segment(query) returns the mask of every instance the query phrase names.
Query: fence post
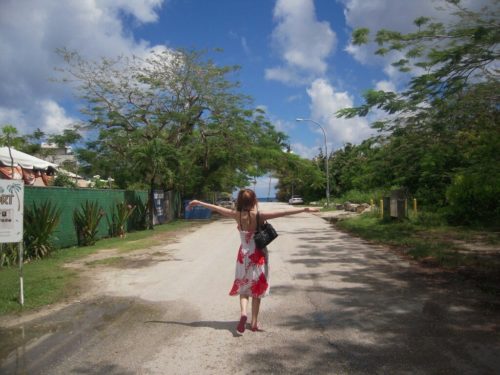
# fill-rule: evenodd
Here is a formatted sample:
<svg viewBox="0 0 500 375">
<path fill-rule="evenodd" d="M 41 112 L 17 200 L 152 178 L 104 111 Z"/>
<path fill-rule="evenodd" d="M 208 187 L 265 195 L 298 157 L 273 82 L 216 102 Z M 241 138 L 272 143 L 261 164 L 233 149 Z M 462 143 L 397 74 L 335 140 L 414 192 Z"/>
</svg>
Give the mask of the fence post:
<svg viewBox="0 0 500 375">
<path fill-rule="evenodd" d="M 383 215 L 383 219 L 387 219 L 391 217 L 391 198 L 389 197 L 383 197 L 383 211 L 382 209 Z"/>
<path fill-rule="evenodd" d="M 417 200 L 415 197 L 413 200 L 413 210 L 415 215 L 417 215 Z"/>
<path fill-rule="evenodd" d="M 384 204 L 383 199 L 380 199 L 380 218 L 383 219 Z"/>
</svg>

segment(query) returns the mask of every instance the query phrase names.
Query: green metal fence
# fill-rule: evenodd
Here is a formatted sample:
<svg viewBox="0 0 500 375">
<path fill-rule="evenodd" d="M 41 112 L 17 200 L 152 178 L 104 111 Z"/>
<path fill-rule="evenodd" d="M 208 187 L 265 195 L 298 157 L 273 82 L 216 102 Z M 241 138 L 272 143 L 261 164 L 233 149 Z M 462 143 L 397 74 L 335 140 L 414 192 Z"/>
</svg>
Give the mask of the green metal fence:
<svg viewBox="0 0 500 375">
<path fill-rule="evenodd" d="M 147 201 L 148 195 L 148 191 L 135 191 L 100 189 L 78 189 L 55 187 L 33 187 L 25 186 L 25 192 L 24 201 L 25 209 L 30 208 L 34 202 L 38 205 L 45 201 L 49 201 L 61 208 L 62 211 L 59 225 L 55 233 L 56 240 L 54 242 L 55 247 L 67 247 L 77 245 L 77 236 L 75 227 L 73 221 L 73 213 L 75 209 L 79 209 L 85 201 L 90 201 L 97 202 L 107 216 L 111 219 L 111 210 L 120 202 L 125 202 L 134 205 L 140 201 L 144 205 Z M 104 216 L 99 224 L 97 237 L 101 238 L 109 236 L 109 228 L 107 220 Z"/>
</svg>

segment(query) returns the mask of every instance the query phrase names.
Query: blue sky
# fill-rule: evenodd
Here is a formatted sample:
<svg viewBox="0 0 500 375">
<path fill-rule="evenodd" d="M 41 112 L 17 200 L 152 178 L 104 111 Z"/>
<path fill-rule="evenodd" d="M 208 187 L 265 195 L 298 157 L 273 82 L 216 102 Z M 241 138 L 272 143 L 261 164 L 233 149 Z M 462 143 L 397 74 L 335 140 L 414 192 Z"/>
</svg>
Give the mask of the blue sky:
<svg viewBox="0 0 500 375">
<path fill-rule="evenodd" d="M 80 104 L 69 87 L 50 82 L 55 67 L 62 64 L 54 50 L 61 47 L 75 49 L 89 59 L 122 54 L 147 55 L 152 48 L 224 49 L 222 53 L 213 56 L 220 65 L 238 65 L 242 67 L 237 77 L 241 82 L 241 91 L 253 97 L 255 106 L 263 107 L 275 126 L 289 135 L 293 152 L 305 157 L 313 157 L 323 145 L 323 134 L 314 123 L 296 123 L 295 117 L 310 118 L 322 124 L 326 131 L 330 152 L 347 142 L 358 143 L 372 134 L 368 123 L 381 113 L 374 113 L 368 118 L 338 119 L 331 115 L 338 109 L 359 104 L 362 91 L 373 87 L 386 90 L 400 90 L 408 78 L 391 67 L 390 62 L 400 56 L 392 55 L 382 58 L 373 56 L 374 45 L 355 47 L 349 43 L 353 28 L 367 27 L 373 30 L 384 28 L 406 32 L 414 30 L 411 21 L 421 15 L 443 18 L 449 17 L 435 8 L 445 3 L 437 0 L 151 0 L 0 0 L 0 125 L 8 123 L 17 127 L 22 134 L 38 128 L 50 133 L 59 132 L 79 119 Z M 258 187 L 267 193 L 268 179 L 263 179 Z M 489 2 L 466 0 L 465 5 Z"/>
</svg>

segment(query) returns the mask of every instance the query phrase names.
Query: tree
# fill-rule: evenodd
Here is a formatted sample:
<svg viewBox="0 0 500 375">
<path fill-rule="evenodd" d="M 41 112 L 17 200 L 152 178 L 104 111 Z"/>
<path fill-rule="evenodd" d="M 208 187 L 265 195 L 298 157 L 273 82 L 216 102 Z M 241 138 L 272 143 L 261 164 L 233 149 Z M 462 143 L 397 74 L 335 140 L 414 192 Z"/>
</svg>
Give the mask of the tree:
<svg viewBox="0 0 500 375">
<path fill-rule="evenodd" d="M 498 88 L 498 71 L 494 66 L 500 55 L 497 46 L 500 40 L 500 27 L 498 15 L 495 11 L 485 7 L 476 12 L 463 8 L 458 0 L 443 0 L 452 7 L 456 21 L 449 24 L 434 22 L 429 18 L 421 17 L 414 21 L 417 31 L 406 34 L 383 29 L 377 32 L 375 39 L 380 48 L 375 53 L 379 55 L 386 55 L 392 51 L 404 52 L 406 57 L 391 64 L 403 72 L 409 72 L 417 70 L 417 74 L 411 78 L 407 89 L 399 94 L 391 92 L 368 90 L 364 95 L 365 103 L 358 107 L 339 110 L 338 115 L 350 118 L 359 115 L 364 116 L 374 107 L 382 109 L 390 114 L 405 113 L 405 118 L 387 122 L 378 122 L 374 126 L 387 130 L 393 130 L 394 126 L 403 125 L 410 120 L 421 121 L 427 115 L 432 115 L 432 111 L 450 98 L 464 93 L 470 85 L 479 82 L 496 82 L 491 89 Z M 358 46 L 369 42 L 369 29 L 364 28 L 353 31 L 353 43 Z M 492 90 L 482 96 L 482 100 L 492 100 L 497 98 L 497 93 Z"/>
<path fill-rule="evenodd" d="M 104 58 L 97 62 L 87 61 L 77 53 L 63 49 L 59 51 L 67 66 L 60 70 L 64 76 L 63 81 L 76 83 L 81 96 L 87 104 L 82 113 L 89 116 L 85 128 L 97 131 L 97 138 L 87 143 L 87 149 L 81 149 L 77 151 L 87 171 L 102 175 L 113 175 L 119 187 L 125 188 L 144 181 L 150 190 L 155 186 L 178 190 L 185 195 L 201 195 L 210 190 L 231 190 L 236 186 L 243 186 L 247 180 L 248 171 L 257 164 L 260 173 L 270 166 L 264 166 L 264 156 L 281 152 L 280 141 L 286 137 L 264 119 L 259 112 L 250 108 L 250 98 L 236 92 L 238 83 L 228 78 L 239 68 L 219 66 L 206 57 L 204 52 L 176 50 L 152 52 L 148 58 L 128 57 L 124 56 L 113 59 Z"/>
<path fill-rule="evenodd" d="M 314 160 L 303 159 L 297 155 L 290 153 L 286 153 L 284 159 L 283 157 L 275 172 L 275 176 L 279 179 L 277 186 L 277 198 L 283 201 L 287 201 L 291 195 L 301 195 L 307 201 L 312 201 L 324 197 L 324 189 L 326 184 L 325 179 L 325 175 Z"/>
<path fill-rule="evenodd" d="M 478 216 L 476 210 L 467 210 L 469 214 L 481 217 L 480 222 L 496 222 L 500 220 L 498 210 L 489 210 L 490 205 L 500 206 L 498 195 L 490 193 L 496 190 L 495 181 L 500 181 L 500 159 L 497 151 L 500 147 L 500 139 L 498 125 L 498 71 L 495 64 L 499 57 L 500 26 L 497 13 L 485 7 L 478 11 L 467 10 L 456 0 L 446 0 L 454 11 L 455 21 L 445 24 L 421 17 L 415 20 L 416 32 L 404 34 L 388 30 L 378 30 L 375 39 L 380 47 L 376 54 L 384 55 L 392 51 L 404 52 L 406 57 L 392 64 L 404 72 L 412 72 L 407 89 L 399 93 L 369 90 L 364 95 L 365 102 L 361 106 L 340 110 L 337 115 L 346 117 L 363 116 L 375 107 L 394 115 L 389 119 L 376 122 L 371 125 L 383 132 L 378 138 L 378 150 L 368 161 L 367 165 L 375 165 L 375 159 L 383 160 L 386 166 L 379 164 L 386 173 L 386 184 L 406 187 L 411 193 L 421 197 L 423 202 L 434 207 L 444 207 L 454 222 L 471 223 L 475 221 L 472 217 L 465 217 L 462 208 L 475 205 L 485 212 Z M 368 42 L 369 30 L 360 28 L 353 33 L 354 44 L 362 44 Z"/>
</svg>

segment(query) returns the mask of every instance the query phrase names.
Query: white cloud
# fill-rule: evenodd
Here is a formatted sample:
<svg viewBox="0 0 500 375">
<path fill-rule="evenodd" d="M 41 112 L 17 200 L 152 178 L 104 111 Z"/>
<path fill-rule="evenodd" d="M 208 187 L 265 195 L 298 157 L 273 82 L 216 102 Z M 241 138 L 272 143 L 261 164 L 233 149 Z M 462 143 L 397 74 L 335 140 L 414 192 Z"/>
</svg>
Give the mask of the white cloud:
<svg viewBox="0 0 500 375">
<path fill-rule="evenodd" d="M 51 100 L 43 100 L 38 103 L 39 109 L 38 113 L 41 113 L 41 126 L 38 126 L 42 129 L 44 129 L 49 133 L 59 133 L 66 128 L 73 124 L 77 122 L 77 119 L 67 116 L 65 110 L 55 102 Z"/>
<path fill-rule="evenodd" d="M 104 56 L 113 56 L 132 53 L 141 56 L 145 56 L 152 47 L 147 42 L 134 39 L 131 34 L 125 31 L 121 16 L 125 14 L 139 23 L 154 22 L 157 18 L 157 11 L 164 0 L 105 0 L 83 1 L 33 0 L 16 1 L 7 0 L 0 3 L 0 72 L 1 79 L 0 86 L 1 118 L 9 118 L 12 125 L 27 131 L 42 126 L 52 129 L 58 128 L 54 122 L 61 121 L 61 126 L 66 126 L 66 115 L 58 110 L 57 102 L 69 100 L 72 95 L 69 87 L 49 82 L 50 78 L 54 76 L 54 67 L 61 64 L 60 58 L 55 52 L 57 48 L 66 47 L 71 50 L 76 50 L 84 57 L 94 59 Z"/>
<path fill-rule="evenodd" d="M 13 108 L 0 107 L 0 128 L 7 124 L 15 126 L 18 130 L 22 132 L 27 126 L 26 121 L 21 110 Z"/>
<path fill-rule="evenodd" d="M 38 127 L 47 133 L 59 133 L 79 120 L 67 115 L 65 109 L 54 101 L 49 99 L 43 99 L 41 100 L 35 100 L 31 101 L 31 108 L 22 110 L 10 108 L 0 107 L 0 125 L 10 124 L 16 127 L 21 135 L 32 131 Z"/>
<path fill-rule="evenodd" d="M 376 83 L 375 88 L 377 90 L 385 91 L 389 91 L 396 92 L 396 87 L 393 82 L 385 80 L 383 80 Z"/>
<path fill-rule="evenodd" d="M 336 91 L 332 85 L 324 79 L 317 79 L 312 83 L 307 92 L 311 100 L 311 118 L 324 126 L 327 138 L 327 142 L 330 152 L 348 142 L 356 144 L 367 138 L 375 132 L 369 126 L 367 119 L 358 117 L 350 119 L 338 118 L 334 115 L 340 109 L 354 106 L 354 99 L 346 92 L 342 92 Z M 322 135 L 322 131 L 317 127 L 317 131 Z M 312 122 L 310 126 L 315 126 Z"/>
<path fill-rule="evenodd" d="M 328 22 L 319 22 L 316 16 L 313 0 L 277 0 L 274 10 L 274 18 L 278 23 L 272 35 L 273 48 L 278 52 L 280 57 L 284 61 L 284 66 L 271 68 L 266 70 L 266 78 L 280 81 L 284 83 L 299 83 L 311 76 L 320 76 L 324 74 L 328 67 L 326 60 L 335 48 L 336 42 L 336 35 L 332 30 Z"/>
<path fill-rule="evenodd" d="M 324 150 L 324 144 L 323 139 L 321 139 L 321 143 L 318 142 L 318 144 L 312 147 L 310 147 L 306 146 L 299 142 L 291 144 L 291 148 L 292 152 L 304 158 L 308 159 L 312 159 L 318 155 L 319 151 L 320 148 Z"/>
</svg>

